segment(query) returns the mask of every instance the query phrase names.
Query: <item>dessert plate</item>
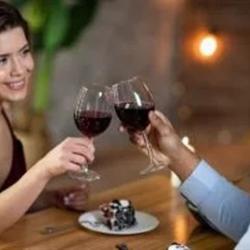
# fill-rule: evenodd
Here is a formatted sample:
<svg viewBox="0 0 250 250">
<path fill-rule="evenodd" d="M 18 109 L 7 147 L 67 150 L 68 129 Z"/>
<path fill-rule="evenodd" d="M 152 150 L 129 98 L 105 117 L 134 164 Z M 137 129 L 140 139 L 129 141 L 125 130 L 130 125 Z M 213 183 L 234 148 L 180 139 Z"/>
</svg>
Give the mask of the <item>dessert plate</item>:
<svg viewBox="0 0 250 250">
<path fill-rule="evenodd" d="M 105 234 L 120 235 L 128 235 L 139 234 L 151 231 L 155 229 L 159 224 L 159 220 L 155 217 L 150 214 L 144 212 L 138 211 L 135 212 L 135 215 L 137 222 L 135 225 L 130 228 L 126 229 L 123 229 L 119 231 L 110 230 L 103 222 L 102 215 L 101 211 L 97 210 L 87 212 L 81 215 L 78 219 L 79 224 L 83 227 L 93 231 Z"/>
</svg>

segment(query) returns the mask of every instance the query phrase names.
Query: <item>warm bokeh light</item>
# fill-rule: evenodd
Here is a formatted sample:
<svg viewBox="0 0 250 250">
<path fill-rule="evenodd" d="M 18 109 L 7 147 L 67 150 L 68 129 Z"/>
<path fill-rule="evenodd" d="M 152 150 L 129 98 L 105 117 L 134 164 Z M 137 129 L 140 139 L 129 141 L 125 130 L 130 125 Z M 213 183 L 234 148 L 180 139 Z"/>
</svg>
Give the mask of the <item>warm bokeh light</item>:
<svg viewBox="0 0 250 250">
<path fill-rule="evenodd" d="M 218 47 L 218 44 L 216 36 L 212 35 L 213 34 L 208 34 L 201 39 L 199 47 L 200 54 L 205 57 L 210 57 L 214 55 Z"/>
<path fill-rule="evenodd" d="M 187 216 L 186 216 L 182 213 L 178 213 L 180 214 L 176 214 L 174 221 L 174 238 L 176 242 L 183 243 L 187 242 L 188 236 L 188 223 Z"/>
<path fill-rule="evenodd" d="M 212 33 L 212 32 L 205 28 L 201 28 L 189 33 L 186 38 L 184 46 L 184 50 L 187 56 L 194 59 L 195 60 L 204 63 L 214 63 L 219 60 L 223 55 L 225 47 L 225 36 L 221 33 L 215 32 L 217 33 Z"/>
</svg>

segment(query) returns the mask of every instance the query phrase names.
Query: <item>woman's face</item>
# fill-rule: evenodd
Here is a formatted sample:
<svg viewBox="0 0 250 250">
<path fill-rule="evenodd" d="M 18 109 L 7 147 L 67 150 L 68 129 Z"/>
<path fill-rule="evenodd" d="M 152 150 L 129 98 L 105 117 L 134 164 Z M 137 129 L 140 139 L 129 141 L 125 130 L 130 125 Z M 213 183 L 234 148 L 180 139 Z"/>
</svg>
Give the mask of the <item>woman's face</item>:
<svg viewBox="0 0 250 250">
<path fill-rule="evenodd" d="M 27 40 L 21 27 L 17 27 L 1 32 L 0 35 L 0 103 L 3 101 L 15 102 L 16 101 L 22 100 L 26 97 L 28 89 L 28 85 L 30 77 L 34 67 L 34 63 L 32 55 L 30 50 L 30 46 Z"/>
</svg>

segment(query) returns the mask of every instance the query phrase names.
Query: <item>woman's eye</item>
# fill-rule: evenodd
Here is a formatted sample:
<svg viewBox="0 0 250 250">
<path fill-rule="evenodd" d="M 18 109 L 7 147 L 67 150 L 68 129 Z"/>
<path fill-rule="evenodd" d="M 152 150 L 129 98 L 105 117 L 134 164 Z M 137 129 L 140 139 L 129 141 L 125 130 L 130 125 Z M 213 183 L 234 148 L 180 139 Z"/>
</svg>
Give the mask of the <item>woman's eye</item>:
<svg viewBox="0 0 250 250">
<path fill-rule="evenodd" d="M 27 48 L 23 50 L 22 53 L 24 55 L 26 55 L 30 53 L 30 48 Z"/>
<path fill-rule="evenodd" d="M 7 63 L 7 58 L 5 57 L 0 57 L 0 65 L 3 65 Z"/>
</svg>

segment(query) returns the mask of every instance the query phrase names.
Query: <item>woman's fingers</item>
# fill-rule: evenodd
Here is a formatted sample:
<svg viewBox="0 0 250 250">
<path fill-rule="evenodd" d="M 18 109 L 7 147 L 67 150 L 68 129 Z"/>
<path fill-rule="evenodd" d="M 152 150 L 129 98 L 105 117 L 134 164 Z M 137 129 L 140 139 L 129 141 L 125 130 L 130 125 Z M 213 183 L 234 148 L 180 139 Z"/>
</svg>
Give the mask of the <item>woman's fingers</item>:
<svg viewBox="0 0 250 250">
<path fill-rule="evenodd" d="M 87 162 L 92 162 L 94 159 L 94 153 L 87 148 L 83 147 L 72 147 L 71 152 L 71 157 L 76 157 L 74 158 L 79 159 L 83 158 L 87 160 Z"/>
<path fill-rule="evenodd" d="M 95 152 L 95 148 L 93 142 L 87 138 L 70 138 L 70 141 L 69 139 L 65 140 L 65 144 L 64 142 L 63 144 L 65 148 L 79 150 L 77 151 L 81 152 L 81 149 L 84 148 L 88 150 L 93 153 Z"/>
<path fill-rule="evenodd" d="M 74 154 L 73 153 L 69 160 L 71 162 L 76 164 L 80 166 L 87 165 L 88 162 L 86 158 L 82 156 Z"/>
<path fill-rule="evenodd" d="M 77 172 L 81 170 L 81 164 L 80 164 L 73 162 L 68 162 L 67 165 L 67 170 L 70 171 Z"/>
<path fill-rule="evenodd" d="M 68 137 L 70 138 L 65 139 L 69 141 L 69 143 L 72 143 L 82 145 L 88 145 L 93 144 L 93 138 L 83 137 Z"/>
<path fill-rule="evenodd" d="M 84 190 L 80 189 L 79 190 L 72 192 L 71 192 L 65 196 L 64 197 L 64 204 L 68 207 L 78 210 L 84 210 L 85 207 L 89 197 L 89 191 L 85 189 Z"/>
<path fill-rule="evenodd" d="M 80 166 L 82 165 L 86 165 L 87 163 L 91 163 L 94 159 L 94 152 L 95 150 L 93 144 L 88 138 L 68 138 L 63 142 L 61 146 L 61 150 L 62 150 L 60 154 L 64 157 L 61 158 L 64 159 L 62 163 L 65 167 L 68 170 L 79 171 Z"/>
</svg>

